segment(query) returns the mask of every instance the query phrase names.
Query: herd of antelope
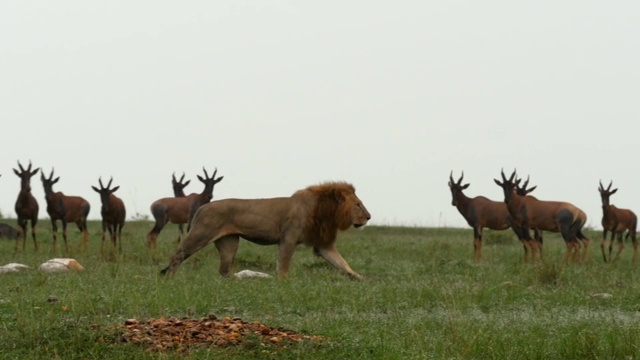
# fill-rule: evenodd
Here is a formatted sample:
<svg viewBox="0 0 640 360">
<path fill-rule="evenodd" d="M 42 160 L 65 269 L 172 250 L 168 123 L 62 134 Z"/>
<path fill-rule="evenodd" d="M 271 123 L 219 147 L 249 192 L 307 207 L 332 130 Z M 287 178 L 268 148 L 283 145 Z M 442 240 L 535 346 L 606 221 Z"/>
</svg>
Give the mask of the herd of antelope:
<svg viewBox="0 0 640 360">
<path fill-rule="evenodd" d="M 482 228 L 498 230 L 512 229 L 524 247 L 524 262 L 535 261 L 537 255 L 542 260 L 543 231 L 559 232 L 565 242 L 566 250 L 562 263 L 566 264 L 570 258 L 576 262 L 587 262 L 589 240 L 582 231 L 587 219 L 586 214 L 579 208 L 568 202 L 539 200 L 530 194 L 536 187 L 528 188 L 529 178 L 521 185 L 521 179 L 516 177 L 516 170 L 508 178 L 501 172 L 501 180 L 494 179 L 495 183 L 503 189 L 504 201 L 493 201 L 481 195 L 470 199 L 463 192 L 470 184 L 462 184 L 463 172 L 457 182 L 453 178 L 453 171 L 448 178 L 453 204 L 473 229 L 474 237 L 474 260 L 480 260 L 482 255 Z M 635 264 L 637 260 L 638 244 L 636 237 L 637 216 L 632 210 L 618 208 L 610 203 L 610 196 L 618 190 L 611 188 L 612 182 L 605 188 L 600 180 L 599 189 L 603 208 L 602 218 L 603 234 L 601 244 L 601 249 L 604 262 L 617 260 L 624 246 L 623 235 L 626 231 L 625 239 L 631 238 L 634 250 L 632 260 Z M 618 251 L 612 256 L 614 239 L 618 238 Z M 605 245 L 608 232 L 611 234 L 607 253 Z"/>
<path fill-rule="evenodd" d="M 39 168 L 32 169 L 31 161 L 25 169 L 18 160 L 18 169 L 13 169 L 15 174 L 20 178 L 20 188 L 15 205 L 18 227 L 18 236 L 14 250 L 18 252 L 20 237 L 22 238 L 22 251 L 25 252 L 28 222 L 30 222 L 32 238 L 36 252 L 38 247 L 35 229 L 38 221 L 39 207 L 38 202 L 31 192 L 31 178 L 39 172 L 44 190 L 47 207 L 47 212 L 51 220 L 53 236 L 53 251 L 57 250 L 57 240 L 58 220 L 62 225 L 62 234 L 66 252 L 70 252 L 67 240 L 67 223 L 74 222 L 82 233 L 81 248 L 86 249 L 88 245 L 88 239 L 87 218 L 91 207 L 87 200 L 79 196 L 72 196 L 53 191 L 53 185 L 59 181 L 60 177 L 55 177 L 53 168 L 48 176 Z M 179 242 L 183 234 L 183 225 L 187 223 L 187 231 L 196 209 L 212 200 L 214 187 L 223 177 L 216 178 L 217 168 L 210 178 L 208 172 L 203 167 L 204 177 L 196 176 L 204 185 L 202 192 L 185 195 L 184 189 L 191 181 L 184 182 L 184 173 L 178 181 L 174 173 L 171 178 L 175 197 L 161 198 L 151 204 L 151 211 L 155 220 L 155 224 L 148 234 L 146 243 L 148 248 L 156 249 L 156 240 L 163 227 L 169 222 L 179 225 Z M 126 211 L 123 201 L 114 194 L 120 186 L 111 187 L 114 179 L 112 177 L 105 187 L 100 177 L 98 181 L 99 187 L 90 187 L 100 195 L 101 203 L 102 229 L 102 239 L 101 252 L 104 253 L 104 246 L 107 232 L 109 232 L 112 248 L 122 249 L 121 233 L 125 223 Z"/>
<path fill-rule="evenodd" d="M 539 200 L 530 194 L 536 187 L 528 187 L 529 178 L 523 184 L 514 171 L 508 178 L 501 171 L 501 180 L 494 179 L 495 183 L 503 189 L 504 201 L 493 201 L 481 195 L 470 199 L 463 192 L 470 184 L 462 184 L 464 173 L 456 182 L 451 171 L 449 182 L 452 198 L 452 203 L 473 229 L 474 260 L 480 260 L 482 256 L 482 233 L 484 228 L 495 230 L 511 229 L 523 245 L 525 262 L 543 260 L 543 231 L 559 232 L 564 240 L 566 247 L 563 264 L 569 260 L 587 262 L 589 239 L 581 232 L 587 220 L 586 213 L 569 202 Z M 38 248 L 35 228 L 38 221 L 39 203 L 31 193 L 31 178 L 39 172 L 45 194 L 46 208 L 51 221 L 54 252 L 57 248 L 58 221 L 61 222 L 65 251 L 69 251 L 67 239 L 67 223 L 74 222 L 82 233 L 81 248 L 88 247 L 87 219 L 90 209 L 89 201 L 79 196 L 70 196 L 52 189 L 59 180 L 52 169 L 48 176 L 39 168 L 32 169 L 31 161 L 25 169 L 18 160 L 18 169 L 12 169 L 20 179 L 20 188 L 15 205 L 19 233 L 22 238 L 22 250 L 25 251 L 28 223 L 31 227 L 31 235 L 36 252 Z M 205 186 L 200 193 L 185 194 L 184 189 L 191 181 L 184 181 L 184 174 L 178 179 L 172 174 L 173 197 L 160 198 L 152 203 L 150 209 L 155 221 L 154 225 L 147 235 L 146 246 L 153 251 L 157 248 L 157 237 L 166 224 L 170 222 L 179 225 L 178 243 L 184 234 L 184 224 L 189 225 L 196 209 L 212 200 L 214 187 L 223 177 L 216 177 L 217 169 L 211 175 L 203 168 L 204 176 L 196 176 Z M 610 198 L 618 189 L 611 189 L 612 182 L 605 188 L 600 181 L 599 188 L 603 209 L 602 220 L 603 232 L 601 244 L 602 257 L 605 262 L 617 260 L 624 246 L 623 236 L 626 232 L 625 239 L 631 238 L 634 250 L 632 261 L 637 262 L 638 244 L 636 237 L 637 217 L 632 210 L 618 208 L 610 203 Z M 114 194 L 120 186 L 112 187 L 113 177 L 105 186 L 99 177 L 99 187 L 91 186 L 101 197 L 102 233 L 101 253 L 103 252 L 107 231 L 113 248 L 122 249 L 121 233 L 125 223 L 126 211 L 123 201 Z M 617 238 L 618 250 L 613 255 L 613 245 Z M 608 250 L 605 245 L 608 232 L 610 236 Z M 20 235 L 15 244 L 15 252 L 19 247 Z"/>
</svg>

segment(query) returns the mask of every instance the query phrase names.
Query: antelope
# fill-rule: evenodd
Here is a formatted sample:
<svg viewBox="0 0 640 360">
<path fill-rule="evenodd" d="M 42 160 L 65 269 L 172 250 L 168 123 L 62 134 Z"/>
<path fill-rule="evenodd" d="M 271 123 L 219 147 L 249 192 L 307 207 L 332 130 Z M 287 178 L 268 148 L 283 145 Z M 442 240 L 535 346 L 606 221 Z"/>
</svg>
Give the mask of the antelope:
<svg viewBox="0 0 640 360">
<path fill-rule="evenodd" d="M 110 188 L 113 180 L 112 176 L 105 188 L 100 177 L 99 180 L 99 187 L 91 186 L 93 190 L 100 194 L 100 197 L 102 205 L 101 209 L 102 223 L 102 238 L 101 253 L 104 253 L 104 244 L 107 230 L 109 233 L 112 244 L 112 248 L 116 248 L 116 243 L 118 243 L 118 250 L 122 252 L 121 239 L 121 233 L 125 222 L 126 212 L 125 206 L 122 200 L 113 194 L 119 187 Z"/>
<path fill-rule="evenodd" d="M 21 187 L 15 204 L 15 208 L 19 230 L 22 235 L 22 250 L 25 251 L 26 236 L 27 228 L 27 222 L 31 221 L 31 233 L 35 249 L 35 251 L 38 251 L 38 247 L 35 228 L 38 221 L 39 206 L 37 201 L 31 193 L 30 179 L 39 172 L 39 168 L 32 170 L 32 165 L 30 160 L 27 169 L 23 168 L 18 160 L 18 166 L 20 171 L 13 169 L 15 174 L 21 179 Z M 14 251 L 17 252 L 19 239 L 16 242 Z"/>
<path fill-rule="evenodd" d="M 86 249 L 88 245 L 88 238 L 87 219 L 90 209 L 90 205 L 84 198 L 77 196 L 69 196 L 65 195 L 61 192 L 53 192 L 53 185 L 59 181 L 59 177 L 53 178 L 54 170 L 53 167 L 48 179 L 41 170 L 41 179 L 44 189 L 47 206 L 47 211 L 51 219 L 53 235 L 53 250 L 56 251 L 57 245 L 57 221 L 60 220 L 62 224 L 64 242 L 66 251 L 68 252 L 67 231 L 66 230 L 68 222 L 75 222 L 78 228 L 82 233 L 82 248 Z"/>
<path fill-rule="evenodd" d="M 157 237 L 164 226 L 169 222 L 177 224 L 187 224 L 187 231 L 189 231 L 191 220 L 197 209 L 202 205 L 210 202 L 213 197 L 214 186 L 222 180 L 223 176 L 216 179 L 217 167 L 210 178 L 205 168 L 203 167 L 205 177 L 197 176 L 198 179 L 204 184 L 204 188 L 201 193 L 192 193 L 183 197 L 161 198 L 152 203 L 150 207 L 151 212 L 155 220 L 155 225 L 148 234 L 146 244 L 148 248 L 157 249 Z"/>
<path fill-rule="evenodd" d="M 174 197 L 185 197 L 184 188 L 190 183 L 190 179 L 183 183 L 183 181 L 185 176 L 184 171 L 179 181 L 175 178 L 175 171 L 172 175 L 172 186 L 174 194 Z M 177 241 L 179 243 L 184 233 L 183 223 L 178 223 L 179 233 Z"/>
<path fill-rule="evenodd" d="M 543 238 L 542 231 L 534 227 L 534 241 L 530 242 L 533 252 L 538 252 L 540 260 L 543 261 Z M 528 175 L 527 179 L 521 187 L 519 184 L 520 180 L 516 180 L 516 188 L 515 190 L 518 195 L 523 196 L 529 196 L 534 199 L 538 199 L 533 196 L 529 195 L 534 190 L 538 187 L 534 186 L 528 189 L 529 179 Z"/>
<path fill-rule="evenodd" d="M 610 204 L 610 196 L 617 192 L 618 188 L 611 190 L 612 180 L 606 189 L 603 187 L 601 180 L 598 189 L 600 193 L 601 197 L 603 213 L 602 221 L 603 231 L 603 236 L 601 244 L 601 248 L 604 262 L 607 262 L 607 256 L 605 253 L 605 243 L 608 231 L 611 232 L 608 257 L 612 261 L 616 260 L 619 256 L 624 246 L 622 237 L 624 232 L 627 231 L 625 240 L 631 237 L 634 248 L 632 261 L 635 263 L 637 260 L 638 244 L 636 238 L 637 217 L 634 212 L 628 209 L 622 209 Z M 614 239 L 618 234 L 618 250 L 612 260 L 611 257 Z"/>
<path fill-rule="evenodd" d="M 589 240 L 582 232 L 582 228 L 586 222 L 587 216 L 582 210 L 567 202 L 549 201 L 541 201 L 532 196 L 523 196 L 516 193 L 516 189 L 521 179 L 513 180 L 516 174 L 515 169 L 508 180 L 502 170 L 502 182 L 494 178 L 495 183 L 503 189 L 505 203 L 516 224 L 522 227 L 527 241 L 531 241 L 529 230 L 534 229 L 541 231 L 547 231 L 560 232 L 566 244 L 566 252 L 562 264 L 565 265 L 573 252 L 573 261 L 579 261 L 580 241 L 584 245 L 582 261 L 587 263 L 588 246 Z"/>
<path fill-rule="evenodd" d="M 479 261 L 482 256 L 482 236 L 483 228 L 488 228 L 494 230 L 504 230 L 511 227 L 518 238 L 521 242 L 524 237 L 519 228 L 515 227 L 511 216 L 504 202 L 493 201 L 483 196 L 478 196 L 470 199 L 462 192 L 469 187 L 469 183 L 462 185 L 464 173 L 463 172 L 457 182 L 452 178 L 452 173 L 450 174 L 448 186 L 450 187 L 452 198 L 451 206 L 455 206 L 468 223 L 473 228 L 474 236 L 474 260 Z M 527 245 L 523 244 L 525 255 L 525 262 L 528 262 L 528 256 Z"/>
</svg>

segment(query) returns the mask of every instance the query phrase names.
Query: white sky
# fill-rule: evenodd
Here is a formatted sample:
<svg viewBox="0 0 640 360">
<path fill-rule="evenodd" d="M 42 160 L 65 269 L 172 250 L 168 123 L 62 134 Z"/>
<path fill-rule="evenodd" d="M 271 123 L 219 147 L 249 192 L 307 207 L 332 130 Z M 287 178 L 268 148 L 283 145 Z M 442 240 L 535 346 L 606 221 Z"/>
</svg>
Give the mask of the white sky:
<svg viewBox="0 0 640 360">
<path fill-rule="evenodd" d="M 203 190 L 195 175 L 217 167 L 224 180 L 215 186 L 214 199 L 282 196 L 327 179 L 351 181 L 373 216 L 372 225 L 467 226 L 451 202 L 447 181 L 452 169 L 456 180 L 462 170 L 471 186 L 465 193 L 502 200 L 501 190 L 493 181 L 503 168 L 531 175 L 537 198 L 570 201 L 587 212 L 589 226 L 600 227 L 601 209 L 597 189 L 599 178 L 620 188 L 611 203 L 640 212 L 637 136 L 640 102 L 640 3 L 636 1 L 540 1 L 527 3 L 508 1 L 78 1 L 6 1 L 0 4 L 0 120 L 2 127 L 0 174 L 0 212 L 12 218 L 20 181 L 12 172 L 17 160 L 50 170 L 53 166 L 61 179 L 53 190 L 84 197 L 92 203 L 91 219 L 100 219 L 100 199 L 90 186 L 113 175 L 129 214 L 148 214 L 151 201 L 171 195 L 171 173 L 187 172 L 187 194 Z M 33 193 L 40 202 L 40 218 L 48 219 L 40 176 L 32 180 Z"/>
</svg>

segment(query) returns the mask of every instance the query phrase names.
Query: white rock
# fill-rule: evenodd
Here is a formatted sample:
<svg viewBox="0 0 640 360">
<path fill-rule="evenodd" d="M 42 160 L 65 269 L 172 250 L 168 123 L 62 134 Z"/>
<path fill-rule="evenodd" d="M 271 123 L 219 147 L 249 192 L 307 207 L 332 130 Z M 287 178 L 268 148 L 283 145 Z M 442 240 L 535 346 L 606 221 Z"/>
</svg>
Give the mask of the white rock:
<svg viewBox="0 0 640 360">
<path fill-rule="evenodd" d="M 26 265 L 17 263 L 10 263 L 3 266 L 0 266 L 0 274 L 18 272 L 22 270 L 28 269 L 30 268 Z"/>
<path fill-rule="evenodd" d="M 55 258 L 49 260 L 39 266 L 40 270 L 47 272 L 56 272 L 79 271 L 84 271 L 84 267 L 74 259 L 70 258 Z"/>
<path fill-rule="evenodd" d="M 613 296 L 612 294 L 606 293 L 596 293 L 591 295 L 591 298 L 604 298 L 602 299 L 612 298 Z"/>
<path fill-rule="evenodd" d="M 260 272 L 249 270 L 243 270 L 233 275 L 239 279 L 255 277 L 256 278 L 271 278 L 272 276 L 268 274 Z"/>
</svg>

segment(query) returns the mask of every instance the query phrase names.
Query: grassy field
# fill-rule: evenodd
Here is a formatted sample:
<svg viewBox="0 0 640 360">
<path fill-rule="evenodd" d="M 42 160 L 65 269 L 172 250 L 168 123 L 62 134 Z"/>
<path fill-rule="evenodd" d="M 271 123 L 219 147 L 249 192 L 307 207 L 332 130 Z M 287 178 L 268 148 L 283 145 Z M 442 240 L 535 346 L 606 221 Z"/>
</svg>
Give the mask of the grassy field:
<svg viewBox="0 0 640 360">
<path fill-rule="evenodd" d="M 351 230 L 339 235 L 338 247 L 353 269 L 367 277 L 363 282 L 351 281 L 300 246 L 295 254 L 289 280 L 259 279 L 223 279 L 217 274 L 218 257 L 214 246 L 207 247 L 180 267 L 175 277 L 169 279 L 157 276 L 176 246 L 177 227 L 171 224 L 160 234 L 158 254 L 148 254 L 143 242 L 151 222 L 127 222 L 122 254 L 105 258 L 100 255 L 99 222 L 90 223 L 90 250 L 79 251 L 80 235 L 75 228 L 70 233 L 74 257 L 87 268 L 83 273 L 47 274 L 34 270 L 0 276 L 0 359 L 167 359 L 172 358 L 413 359 L 640 359 L 640 283 L 638 265 L 632 265 L 630 243 L 617 263 L 603 264 L 600 253 L 600 232 L 586 232 L 592 240 L 590 263 L 559 266 L 565 247 L 558 235 L 545 234 L 545 264 L 523 265 L 523 248 L 509 232 L 485 232 L 484 258 L 479 264 L 472 261 L 471 229 L 436 229 L 389 227 L 368 227 L 362 231 Z M 321 342 L 300 341 L 283 348 L 264 347 L 254 342 L 227 348 L 202 348 L 184 352 L 149 352 L 136 345 L 118 343 L 118 336 L 109 328 L 131 318 L 205 317 L 209 314 L 241 318 L 323 337 Z M 13 254 L 14 241 L 0 240 L 0 266 L 14 261 L 34 267 L 52 257 L 67 255 L 52 252 L 48 220 L 40 221 L 38 233 L 42 250 L 34 254 L 32 242 L 27 242 L 27 251 Z M 277 247 L 262 247 L 243 241 L 235 265 L 236 270 L 248 269 L 275 274 Z M 58 301 L 47 301 L 53 295 Z"/>
</svg>

